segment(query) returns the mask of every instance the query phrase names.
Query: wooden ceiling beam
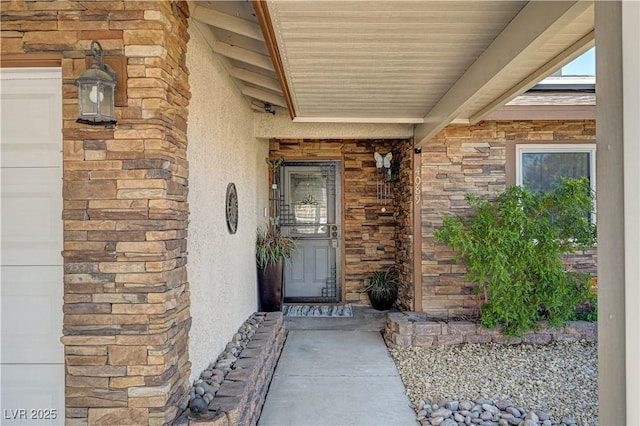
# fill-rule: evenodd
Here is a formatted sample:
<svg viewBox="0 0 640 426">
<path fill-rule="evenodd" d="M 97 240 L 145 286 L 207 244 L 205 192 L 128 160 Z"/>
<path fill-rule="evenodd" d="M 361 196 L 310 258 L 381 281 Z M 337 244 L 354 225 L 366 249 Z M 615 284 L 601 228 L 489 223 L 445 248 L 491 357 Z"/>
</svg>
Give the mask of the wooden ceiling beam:
<svg viewBox="0 0 640 426">
<path fill-rule="evenodd" d="M 273 65 L 271 60 L 268 56 L 257 53 L 237 46 L 233 46 L 220 41 L 216 41 L 213 46 L 213 50 L 217 53 L 225 57 L 249 64 L 269 71 L 274 71 Z"/>
<path fill-rule="evenodd" d="M 259 89 L 245 85 L 241 90 L 244 95 L 257 100 L 261 101 L 261 102 L 279 106 L 286 108 L 287 106 L 285 99 L 281 96 Z"/>
<path fill-rule="evenodd" d="M 270 56 L 273 62 L 273 67 L 283 92 L 286 103 L 291 119 L 295 118 L 297 114 L 290 89 L 288 85 L 275 33 L 269 12 L 267 1 L 256 0 L 252 0 L 252 4 L 262 31 Z"/>
<path fill-rule="evenodd" d="M 252 22 L 208 8 L 198 5 L 196 5 L 191 12 L 191 17 L 196 20 L 218 28 L 242 35 L 251 38 L 255 40 L 264 41 L 264 38 L 260 26 Z"/>
<path fill-rule="evenodd" d="M 194 21 L 194 28 L 196 28 L 204 38 L 211 50 L 215 52 L 214 47 L 218 42 L 213 31 L 209 25 L 198 21 Z M 233 67 L 228 58 L 217 53 L 217 58 L 224 68 L 229 74 L 231 77 L 232 71 L 237 68 Z M 244 91 L 245 86 L 242 80 L 234 78 L 230 79 L 240 92 L 244 94 Z M 249 102 L 253 108 L 251 101 L 253 97 L 245 94 L 249 98 Z M 256 101 L 265 102 L 258 99 Z"/>
<path fill-rule="evenodd" d="M 378 123 L 401 124 L 413 124 L 422 123 L 423 118 L 417 117 L 418 118 L 410 117 L 346 117 L 342 116 L 338 117 L 298 116 L 293 119 L 294 122 L 317 123 L 349 123 L 360 124 L 367 123 L 371 124 Z"/>
<path fill-rule="evenodd" d="M 558 69 L 580 56 L 595 45 L 595 33 L 593 30 L 563 51 L 550 61 L 513 87 L 512 89 L 502 95 L 473 115 L 469 117 L 469 121 L 472 125 L 477 123 L 488 115 L 528 90 L 548 75 Z"/>
<path fill-rule="evenodd" d="M 282 94 L 282 91 L 280 87 L 278 82 L 274 79 L 270 77 L 254 72 L 244 69 L 233 67 L 230 71 L 230 75 L 235 78 L 261 87 L 267 89 L 277 92 L 278 94 Z"/>
<path fill-rule="evenodd" d="M 414 132 L 414 145 L 419 147 L 434 136 L 456 118 L 463 109 L 491 89 L 491 85 L 510 72 L 511 67 L 523 60 L 531 52 L 536 50 L 548 39 L 559 32 L 570 22 L 593 5 L 593 0 L 580 0 L 576 1 L 557 1 L 551 2 L 529 1 L 516 16 L 438 102 L 424 117 L 424 123 L 416 126 Z"/>
</svg>

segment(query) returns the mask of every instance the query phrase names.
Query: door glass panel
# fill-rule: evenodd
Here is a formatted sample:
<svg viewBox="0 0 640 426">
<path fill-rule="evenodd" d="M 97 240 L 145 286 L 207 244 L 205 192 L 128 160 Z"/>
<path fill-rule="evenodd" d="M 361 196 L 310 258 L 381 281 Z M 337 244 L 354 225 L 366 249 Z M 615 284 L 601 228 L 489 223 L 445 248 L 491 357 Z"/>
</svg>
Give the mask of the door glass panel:
<svg viewBox="0 0 640 426">
<path fill-rule="evenodd" d="M 289 174 L 289 197 L 294 224 L 291 230 L 294 235 L 323 236 L 328 235 L 329 229 L 326 225 L 328 220 L 327 179 L 321 172 L 294 172 Z"/>
</svg>

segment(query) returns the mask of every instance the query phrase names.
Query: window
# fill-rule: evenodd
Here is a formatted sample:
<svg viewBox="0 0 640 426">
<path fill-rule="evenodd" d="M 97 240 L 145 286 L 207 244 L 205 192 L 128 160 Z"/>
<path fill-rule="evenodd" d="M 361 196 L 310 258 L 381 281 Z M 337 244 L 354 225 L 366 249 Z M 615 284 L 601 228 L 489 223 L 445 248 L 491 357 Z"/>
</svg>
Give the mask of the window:
<svg viewBox="0 0 640 426">
<path fill-rule="evenodd" d="M 533 190 L 547 190 L 562 177 L 567 178 L 578 178 L 587 177 L 591 183 L 591 187 L 595 192 L 595 144 L 529 144 L 525 145 L 516 145 L 516 183 L 527 187 Z"/>
</svg>

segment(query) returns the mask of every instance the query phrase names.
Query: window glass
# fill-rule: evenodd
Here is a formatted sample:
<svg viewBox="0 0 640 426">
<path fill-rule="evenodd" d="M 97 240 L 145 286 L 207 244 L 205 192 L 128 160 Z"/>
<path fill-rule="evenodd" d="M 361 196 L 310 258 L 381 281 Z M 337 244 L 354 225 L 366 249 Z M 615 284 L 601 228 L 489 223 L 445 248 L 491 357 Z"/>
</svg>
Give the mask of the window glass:
<svg viewBox="0 0 640 426">
<path fill-rule="evenodd" d="M 587 177 L 591 184 L 592 190 L 596 189 L 595 163 L 596 159 L 595 154 L 596 148 L 595 144 L 568 144 L 551 143 L 547 144 L 516 144 L 516 183 L 527 187 L 533 190 L 548 190 L 561 178 L 578 178 Z"/>
<path fill-rule="evenodd" d="M 535 191 L 546 191 L 551 189 L 554 184 L 562 178 L 580 178 L 587 177 L 590 183 L 591 188 L 595 193 L 596 187 L 595 164 L 596 158 L 595 154 L 596 150 L 595 144 L 522 144 L 516 146 L 516 183 Z M 589 219 L 595 221 L 595 215 L 591 214 Z"/>
<path fill-rule="evenodd" d="M 591 152 L 523 152 L 521 160 L 522 168 L 522 184 L 527 187 L 535 191 L 541 190 L 545 191 L 550 190 L 553 184 L 559 181 L 561 177 L 568 178 L 579 178 L 586 177 L 591 180 Z"/>
</svg>

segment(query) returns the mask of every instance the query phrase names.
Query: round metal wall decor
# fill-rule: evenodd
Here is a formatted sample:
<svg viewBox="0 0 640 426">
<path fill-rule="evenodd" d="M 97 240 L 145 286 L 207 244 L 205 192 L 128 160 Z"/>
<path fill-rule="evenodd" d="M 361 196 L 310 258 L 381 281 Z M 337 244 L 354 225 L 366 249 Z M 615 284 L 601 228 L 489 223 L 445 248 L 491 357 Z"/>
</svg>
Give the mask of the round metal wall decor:
<svg viewBox="0 0 640 426">
<path fill-rule="evenodd" d="M 228 229 L 231 234 L 235 234 L 237 230 L 238 218 L 238 198 L 235 183 L 229 183 L 227 187 L 226 196 L 226 218 Z"/>
</svg>

